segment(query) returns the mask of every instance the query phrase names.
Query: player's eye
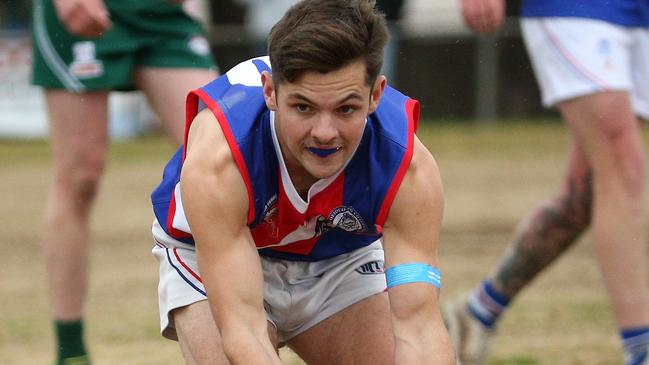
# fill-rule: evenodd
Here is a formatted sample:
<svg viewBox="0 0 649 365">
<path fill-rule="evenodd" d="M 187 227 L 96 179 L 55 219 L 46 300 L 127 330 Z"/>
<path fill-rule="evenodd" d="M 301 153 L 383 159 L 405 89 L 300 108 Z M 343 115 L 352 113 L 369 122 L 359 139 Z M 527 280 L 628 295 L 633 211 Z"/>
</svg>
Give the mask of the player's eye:
<svg viewBox="0 0 649 365">
<path fill-rule="evenodd" d="M 307 113 L 311 111 L 311 109 L 309 105 L 305 104 L 297 104 L 293 107 L 300 113 Z"/>
<path fill-rule="evenodd" d="M 353 113 L 356 109 L 356 108 L 352 106 L 347 105 L 339 108 L 339 112 L 345 115 L 348 115 Z"/>
</svg>

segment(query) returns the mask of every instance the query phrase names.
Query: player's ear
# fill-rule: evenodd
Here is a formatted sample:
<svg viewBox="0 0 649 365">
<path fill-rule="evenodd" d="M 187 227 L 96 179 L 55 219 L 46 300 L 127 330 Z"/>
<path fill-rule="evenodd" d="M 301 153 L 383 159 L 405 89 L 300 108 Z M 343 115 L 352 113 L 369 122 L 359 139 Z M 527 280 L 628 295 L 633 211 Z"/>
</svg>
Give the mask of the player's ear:
<svg viewBox="0 0 649 365">
<path fill-rule="evenodd" d="M 372 87 L 370 97 L 369 112 L 370 114 L 376 111 L 377 109 L 384 91 L 387 84 L 387 78 L 383 75 L 379 75 L 376 79 Z"/>
<path fill-rule="evenodd" d="M 269 109 L 275 111 L 277 110 L 276 93 L 275 86 L 272 78 L 272 74 L 267 71 L 263 71 L 261 75 L 261 79 L 264 97 L 266 105 Z"/>
</svg>

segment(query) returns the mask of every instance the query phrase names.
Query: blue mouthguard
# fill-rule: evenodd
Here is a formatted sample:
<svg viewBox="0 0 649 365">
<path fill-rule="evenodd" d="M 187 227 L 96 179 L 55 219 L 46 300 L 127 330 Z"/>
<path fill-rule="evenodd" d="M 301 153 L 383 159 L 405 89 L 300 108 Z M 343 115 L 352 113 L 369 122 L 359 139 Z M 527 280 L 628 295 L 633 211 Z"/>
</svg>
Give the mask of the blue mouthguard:
<svg viewBox="0 0 649 365">
<path fill-rule="evenodd" d="M 326 157 L 338 151 L 340 149 L 338 148 L 334 148 L 324 149 L 313 147 L 308 147 L 308 150 L 313 153 L 319 156 L 320 157 Z"/>
</svg>

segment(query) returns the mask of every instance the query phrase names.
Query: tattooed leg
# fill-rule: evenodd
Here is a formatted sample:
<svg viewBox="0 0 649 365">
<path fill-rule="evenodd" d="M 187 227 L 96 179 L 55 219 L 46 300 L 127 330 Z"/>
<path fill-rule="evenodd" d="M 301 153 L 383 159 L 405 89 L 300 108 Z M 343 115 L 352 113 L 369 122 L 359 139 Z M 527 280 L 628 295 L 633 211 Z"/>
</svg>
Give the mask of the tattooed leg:
<svg viewBox="0 0 649 365">
<path fill-rule="evenodd" d="M 524 287 L 528 284 L 543 270 L 570 247 L 590 224 L 593 194 L 592 181 L 592 176 L 587 163 L 576 147 L 574 143 L 571 143 L 569 160 L 562 189 L 559 193 L 536 208 L 526 219 L 522 221 L 514 235 L 513 243 L 506 252 L 492 275 L 492 283 L 495 289 L 511 299 Z"/>
</svg>

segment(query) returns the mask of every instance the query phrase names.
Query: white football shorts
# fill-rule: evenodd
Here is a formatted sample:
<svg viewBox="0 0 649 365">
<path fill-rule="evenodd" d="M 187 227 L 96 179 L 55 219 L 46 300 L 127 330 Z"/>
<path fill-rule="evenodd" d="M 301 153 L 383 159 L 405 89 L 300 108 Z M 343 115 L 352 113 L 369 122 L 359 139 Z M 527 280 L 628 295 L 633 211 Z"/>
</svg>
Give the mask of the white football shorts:
<svg viewBox="0 0 649 365">
<path fill-rule="evenodd" d="M 649 120 L 649 28 L 625 27 L 594 19 L 562 17 L 549 17 L 547 18 L 522 18 L 521 23 L 523 36 L 541 92 L 544 106 L 549 107 L 566 100 L 603 91 L 620 90 L 629 92 L 636 115 Z"/>
<path fill-rule="evenodd" d="M 260 256 L 265 281 L 264 290 L 265 307 L 269 321 L 276 327 L 279 343 L 284 343 L 338 312 L 366 298 L 386 290 L 385 276 L 383 270 L 384 254 L 380 240 L 375 242 L 366 247 L 325 260 L 313 262 L 289 261 Z M 161 334 L 167 338 L 177 340 L 173 319 L 170 315 L 172 310 L 207 299 L 205 289 L 200 278 L 194 246 L 177 241 L 166 234 L 157 221 L 154 221 L 152 229 L 155 244 L 152 251 L 160 265 L 160 275 L 158 288 Z"/>
</svg>

